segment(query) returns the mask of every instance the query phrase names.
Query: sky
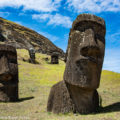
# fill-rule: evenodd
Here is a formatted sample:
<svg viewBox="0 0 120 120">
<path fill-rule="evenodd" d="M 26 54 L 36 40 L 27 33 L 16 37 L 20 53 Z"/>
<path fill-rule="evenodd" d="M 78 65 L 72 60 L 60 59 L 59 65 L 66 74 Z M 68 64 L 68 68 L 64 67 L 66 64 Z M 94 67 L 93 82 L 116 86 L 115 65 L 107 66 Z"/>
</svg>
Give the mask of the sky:
<svg viewBox="0 0 120 120">
<path fill-rule="evenodd" d="M 104 62 L 103 66 L 103 70 L 108 70 L 120 73 L 120 0 L 0 0 L 0 17 L 10 20 L 26 27 L 30 28 L 43 35 L 49 39 L 56 45 L 60 48 L 66 51 L 68 41 L 69 33 L 72 23 L 76 18 L 79 14 L 86 13 L 88 13 L 96 15 L 103 18 L 105 20 L 106 24 L 106 45 Z"/>
</svg>

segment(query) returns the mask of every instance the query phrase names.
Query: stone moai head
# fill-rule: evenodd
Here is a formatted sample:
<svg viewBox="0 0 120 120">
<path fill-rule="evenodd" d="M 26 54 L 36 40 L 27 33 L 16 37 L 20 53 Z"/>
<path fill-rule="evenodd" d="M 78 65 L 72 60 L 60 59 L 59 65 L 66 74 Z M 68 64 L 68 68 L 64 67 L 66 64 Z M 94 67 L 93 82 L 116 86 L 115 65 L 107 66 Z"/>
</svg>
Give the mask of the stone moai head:
<svg viewBox="0 0 120 120">
<path fill-rule="evenodd" d="M 32 48 L 30 48 L 29 51 L 30 61 L 31 63 L 35 63 L 35 50 Z"/>
<path fill-rule="evenodd" d="M 4 44 L 2 45 L 1 43 L 0 48 L 0 101 L 14 101 L 18 100 L 18 70 L 17 57 L 17 53 L 15 48 L 11 46 L 5 45 Z"/>
<path fill-rule="evenodd" d="M 72 26 L 72 28 L 69 35 L 69 39 L 67 51 L 66 54 L 67 52 L 66 68 L 64 74 L 64 79 L 67 83 L 78 86 L 83 88 L 90 89 L 95 89 L 99 87 L 100 78 L 101 74 L 102 66 L 104 57 L 105 45 L 105 34 L 106 30 L 105 25 L 105 21 L 101 18 L 94 15 L 86 14 L 80 14 L 73 23 Z"/>
<path fill-rule="evenodd" d="M 58 64 L 59 62 L 59 53 L 57 52 L 53 52 L 51 56 L 51 64 Z"/>
</svg>

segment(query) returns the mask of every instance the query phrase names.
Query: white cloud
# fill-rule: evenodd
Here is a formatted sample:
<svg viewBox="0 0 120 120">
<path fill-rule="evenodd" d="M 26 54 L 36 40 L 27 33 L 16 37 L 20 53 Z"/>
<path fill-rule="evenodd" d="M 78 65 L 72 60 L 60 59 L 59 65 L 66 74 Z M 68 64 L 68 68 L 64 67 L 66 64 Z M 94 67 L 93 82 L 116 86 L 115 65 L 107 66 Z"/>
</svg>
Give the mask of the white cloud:
<svg viewBox="0 0 120 120">
<path fill-rule="evenodd" d="M 52 35 L 48 33 L 39 31 L 38 33 L 44 36 L 50 40 L 50 41 L 54 42 L 58 40 L 59 38 L 56 36 Z"/>
<path fill-rule="evenodd" d="M 67 34 L 64 34 L 64 37 L 65 41 L 68 41 L 69 36 L 68 32 Z"/>
<path fill-rule="evenodd" d="M 118 43 L 120 34 L 120 30 L 118 30 L 118 31 L 113 33 L 109 33 L 109 30 L 107 33 L 106 39 L 106 43 L 109 44 L 116 46 L 120 45 Z"/>
<path fill-rule="evenodd" d="M 120 0 L 67 0 L 66 4 L 67 4 L 69 9 L 73 8 L 76 12 L 80 13 L 81 12 L 96 12 L 94 13 L 98 12 L 97 13 L 105 11 L 111 11 L 115 12 L 120 11 Z"/>
<path fill-rule="evenodd" d="M 115 37 L 120 36 L 120 31 L 117 32 L 111 35 L 111 37 Z"/>
<path fill-rule="evenodd" d="M 57 8 L 60 6 L 61 0 L 53 0 L 55 1 L 51 0 L 0 0 L 0 8 L 3 7 L 13 7 L 20 8 L 18 7 L 23 6 L 24 10 L 33 10 L 37 11 L 48 12 L 57 11 Z"/>
<path fill-rule="evenodd" d="M 71 19 L 67 16 L 63 16 L 59 14 L 52 15 L 50 14 L 35 14 L 31 17 L 34 19 L 40 20 L 44 20 L 44 21 L 48 20 L 48 23 L 46 24 L 51 25 L 56 25 L 54 26 L 62 25 L 63 27 L 70 28 L 72 24 L 72 23 Z"/>
<path fill-rule="evenodd" d="M 120 74 L 120 49 L 107 49 L 106 52 L 104 61 L 103 68 L 104 70 L 108 70 L 116 72 L 119 72 Z"/>
<path fill-rule="evenodd" d="M 49 18 L 51 18 L 52 15 L 48 14 L 33 14 L 32 17 L 34 19 L 41 20 L 45 20 Z"/>
<path fill-rule="evenodd" d="M 0 12 L 0 17 L 6 17 L 10 15 L 10 13 L 8 12 Z"/>
</svg>

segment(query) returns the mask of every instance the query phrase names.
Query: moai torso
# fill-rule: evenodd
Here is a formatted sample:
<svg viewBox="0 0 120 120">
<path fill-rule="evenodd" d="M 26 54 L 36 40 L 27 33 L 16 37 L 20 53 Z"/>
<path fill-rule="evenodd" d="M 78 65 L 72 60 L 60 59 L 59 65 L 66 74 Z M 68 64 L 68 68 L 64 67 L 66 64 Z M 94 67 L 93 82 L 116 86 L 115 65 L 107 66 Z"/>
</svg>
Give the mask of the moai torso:
<svg viewBox="0 0 120 120">
<path fill-rule="evenodd" d="M 64 74 L 64 78 L 63 80 L 66 85 L 66 89 L 68 90 L 68 93 L 72 102 L 71 101 L 73 107 L 72 112 L 78 112 L 82 114 L 86 114 L 90 113 L 95 112 L 98 110 L 99 106 L 99 96 L 96 89 L 99 87 L 101 73 L 104 56 L 105 44 L 105 23 L 103 19 L 94 15 L 86 14 L 80 14 L 72 24 L 72 28 L 69 35 L 69 39 L 66 57 L 66 66 Z M 56 101 L 53 100 L 53 105 L 54 105 L 58 104 L 56 99 Z M 54 108 L 50 110 L 48 108 L 48 111 L 53 111 L 55 114 Z M 48 101 L 48 103 L 50 98 L 51 100 L 51 96 L 50 95 Z M 61 105 L 61 109 L 63 109 L 62 104 Z M 60 111 L 60 109 L 58 113 L 62 112 Z M 68 106 L 69 110 L 70 106 Z M 57 92 L 57 91 L 58 90 L 54 91 Z M 57 88 L 57 83 L 56 86 Z"/>
<path fill-rule="evenodd" d="M 18 99 L 18 71 L 17 56 L 16 49 L 14 47 L 6 45 L 0 45 L 0 101 L 17 101 Z"/>
</svg>

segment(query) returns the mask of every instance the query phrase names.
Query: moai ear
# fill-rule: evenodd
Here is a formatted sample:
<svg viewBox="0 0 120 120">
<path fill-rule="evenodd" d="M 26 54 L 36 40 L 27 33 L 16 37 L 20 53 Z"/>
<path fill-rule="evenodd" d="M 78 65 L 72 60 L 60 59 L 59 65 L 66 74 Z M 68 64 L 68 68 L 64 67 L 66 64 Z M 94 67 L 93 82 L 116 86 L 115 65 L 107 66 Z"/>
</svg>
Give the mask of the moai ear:
<svg viewBox="0 0 120 120">
<path fill-rule="evenodd" d="M 71 40 L 71 34 L 73 30 L 71 28 L 70 30 L 68 42 L 68 44 L 65 56 L 65 62 L 67 62 L 67 60 L 68 54 L 70 50 Z"/>
</svg>

